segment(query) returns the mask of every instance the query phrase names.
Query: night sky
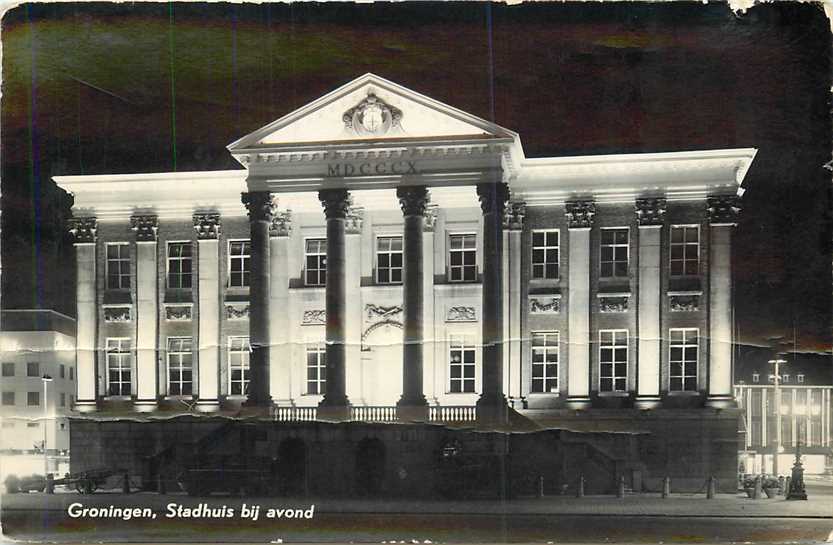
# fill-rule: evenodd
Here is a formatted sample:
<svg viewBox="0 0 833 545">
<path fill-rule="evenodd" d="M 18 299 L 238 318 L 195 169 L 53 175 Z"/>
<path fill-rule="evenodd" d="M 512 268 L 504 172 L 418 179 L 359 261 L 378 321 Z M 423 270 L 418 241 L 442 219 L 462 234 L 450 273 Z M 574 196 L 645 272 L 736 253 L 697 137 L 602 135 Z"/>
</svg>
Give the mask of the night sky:
<svg viewBox="0 0 833 545">
<path fill-rule="evenodd" d="M 831 350 L 831 178 L 824 166 L 831 159 L 830 27 L 819 5 L 780 3 L 757 6 L 740 17 L 721 4 L 523 4 L 272 4 L 27 4 L 6 13 L 2 28 L 3 63 L 2 114 L 3 263 L 2 306 L 6 307 L 50 307 L 73 314 L 72 249 L 60 227 L 68 202 L 50 180 L 50 175 L 200 170 L 239 168 L 224 148 L 227 144 L 364 73 L 369 71 L 520 133 L 528 157 L 749 147 L 760 149 L 747 178 L 742 217 L 735 239 L 736 316 L 740 341 L 767 346 L 774 337 L 783 339 L 781 348 L 807 351 Z"/>
</svg>

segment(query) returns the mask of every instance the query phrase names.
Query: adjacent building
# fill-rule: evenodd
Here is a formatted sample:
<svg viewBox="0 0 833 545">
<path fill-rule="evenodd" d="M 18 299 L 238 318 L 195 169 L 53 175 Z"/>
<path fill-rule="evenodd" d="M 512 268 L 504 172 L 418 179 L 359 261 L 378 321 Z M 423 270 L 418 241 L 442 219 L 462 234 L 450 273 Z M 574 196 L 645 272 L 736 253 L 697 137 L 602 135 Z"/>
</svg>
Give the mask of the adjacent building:
<svg viewBox="0 0 833 545">
<path fill-rule="evenodd" d="M 477 422 L 499 427 L 521 420 L 535 427 L 642 433 L 645 479 L 675 472 L 699 486 L 704 475 L 721 471 L 734 479 L 738 413 L 732 388 L 733 331 L 731 238 L 740 208 L 741 185 L 756 151 L 745 149 L 527 159 L 517 134 L 369 73 L 228 146 L 242 170 L 55 177 L 57 184 L 74 195 L 72 229 L 76 250 L 78 334 L 78 410 L 96 415 L 114 411 L 155 415 L 175 411 L 223 414 L 258 413 L 292 425 L 308 420 Z"/>
<path fill-rule="evenodd" d="M 26 475 L 35 473 L 43 475 L 45 460 L 50 472 L 64 471 L 68 462 L 69 436 L 68 416 L 75 402 L 76 386 L 75 320 L 53 310 L 4 310 L 0 316 L 0 366 L 2 366 L 0 416 L 0 471 L 3 477 L 9 474 Z"/>
</svg>

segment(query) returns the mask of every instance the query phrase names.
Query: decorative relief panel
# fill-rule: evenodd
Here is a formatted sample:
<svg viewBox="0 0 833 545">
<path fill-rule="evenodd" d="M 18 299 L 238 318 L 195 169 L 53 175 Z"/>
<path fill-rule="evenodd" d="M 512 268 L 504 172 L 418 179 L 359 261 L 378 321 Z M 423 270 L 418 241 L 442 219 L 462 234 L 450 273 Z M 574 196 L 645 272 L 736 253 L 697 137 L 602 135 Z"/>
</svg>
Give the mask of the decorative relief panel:
<svg viewBox="0 0 833 545">
<path fill-rule="evenodd" d="M 367 322 L 388 321 L 398 317 L 403 311 L 402 305 L 386 306 L 371 304 L 365 304 L 365 318 Z"/>
<path fill-rule="evenodd" d="M 302 318 L 301 325 L 326 325 L 326 310 L 307 310 L 303 312 Z"/>
<path fill-rule="evenodd" d="M 468 306 L 454 306 L 447 309 L 446 322 L 473 322 L 477 321 L 476 308 Z"/>
<path fill-rule="evenodd" d="M 115 306 L 113 307 L 104 307 L 103 310 L 105 323 L 122 323 L 131 321 L 131 306 Z"/>
<path fill-rule="evenodd" d="M 358 234 L 361 232 L 363 220 L 364 212 L 363 208 L 350 206 L 348 209 L 345 221 L 345 229 L 347 234 Z"/>
<path fill-rule="evenodd" d="M 561 308 L 561 295 L 529 295 L 529 310 L 530 314 L 559 313 Z"/>
<path fill-rule="evenodd" d="M 699 311 L 700 301 L 700 293 L 669 293 L 669 304 L 671 312 L 695 312 Z"/>
<path fill-rule="evenodd" d="M 226 316 L 227 320 L 245 320 L 249 318 L 249 304 L 226 304 L 225 306 Z"/>
<path fill-rule="evenodd" d="M 599 304 L 599 311 L 602 313 L 618 313 L 627 312 L 629 308 L 629 300 L 630 298 L 628 294 L 603 295 L 599 294 L 598 298 Z"/>
<path fill-rule="evenodd" d="M 433 232 L 435 227 L 439 209 L 438 205 L 432 205 L 428 204 L 426 208 L 424 215 L 423 231 L 428 232 Z"/>
<path fill-rule="evenodd" d="M 192 318 L 192 305 L 165 305 L 165 319 L 168 321 L 190 321 Z"/>
<path fill-rule="evenodd" d="M 595 203 L 591 201 L 572 201 L 565 204 L 566 211 L 565 213 L 568 223 L 568 228 L 591 228 L 593 224 L 595 213 Z"/>
<path fill-rule="evenodd" d="M 715 224 L 733 225 L 737 223 L 738 217 L 741 210 L 739 198 L 735 196 L 716 196 L 707 198 L 707 211 L 710 223 Z"/>
<path fill-rule="evenodd" d="M 73 243 L 95 243 L 97 227 L 97 219 L 94 217 L 85 217 L 81 218 L 73 218 L 68 221 L 68 229 L 73 238 Z"/>
</svg>

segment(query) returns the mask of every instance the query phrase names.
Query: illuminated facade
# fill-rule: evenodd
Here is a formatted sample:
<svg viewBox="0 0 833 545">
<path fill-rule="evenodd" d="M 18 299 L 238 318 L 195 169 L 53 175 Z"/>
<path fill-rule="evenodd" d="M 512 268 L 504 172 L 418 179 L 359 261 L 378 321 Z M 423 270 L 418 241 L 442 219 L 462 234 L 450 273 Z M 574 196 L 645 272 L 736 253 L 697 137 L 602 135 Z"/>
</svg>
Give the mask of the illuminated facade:
<svg viewBox="0 0 833 545">
<path fill-rule="evenodd" d="M 112 407 L 137 411 L 267 412 L 276 420 L 453 421 L 481 420 L 504 425 L 515 411 L 542 425 L 581 427 L 591 420 L 622 429 L 650 412 L 669 429 L 680 422 L 724 417 L 718 409 L 733 408 L 731 234 L 738 215 L 740 186 L 754 157 L 755 149 L 526 159 L 517 134 L 368 73 L 227 147 L 245 169 L 233 171 L 55 177 L 57 184 L 74 195 L 72 231 L 77 255 L 78 365 L 78 411 L 106 411 Z M 736 440 L 736 420 L 730 420 L 729 442 Z"/>
</svg>

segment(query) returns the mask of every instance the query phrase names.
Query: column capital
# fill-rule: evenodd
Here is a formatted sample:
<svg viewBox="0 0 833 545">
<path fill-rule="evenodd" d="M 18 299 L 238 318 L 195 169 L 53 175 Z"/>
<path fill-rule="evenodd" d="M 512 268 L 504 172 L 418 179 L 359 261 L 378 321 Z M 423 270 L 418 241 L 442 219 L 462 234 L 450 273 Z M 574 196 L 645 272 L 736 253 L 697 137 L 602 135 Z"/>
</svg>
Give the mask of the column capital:
<svg viewBox="0 0 833 545">
<path fill-rule="evenodd" d="M 81 217 L 79 218 L 71 218 L 68 223 L 68 230 L 72 237 L 74 244 L 93 243 L 96 241 L 97 224 L 97 218 L 93 217 Z"/>
<path fill-rule="evenodd" d="M 241 194 L 241 201 L 247 208 L 250 221 L 258 221 L 271 222 L 277 206 L 277 200 L 272 194 L 266 191 L 260 191 L 256 192 L 245 192 Z"/>
<path fill-rule="evenodd" d="M 158 217 L 154 215 L 135 215 L 131 217 L 131 229 L 135 232 L 137 242 L 154 242 L 157 240 L 158 222 Z"/>
<path fill-rule="evenodd" d="M 636 199 L 635 204 L 635 209 L 638 225 L 641 227 L 660 226 L 664 223 L 667 207 L 667 202 L 665 198 L 646 198 L 644 199 Z"/>
<path fill-rule="evenodd" d="M 439 209 L 438 205 L 427 205 L 425 212 L 423 215 L 423 232 L 433 232 L 435 227 L 436 222 L 438 215 Z"/>
<path fill-rule="evenodd" d="M 292 229 L 292 215 L 291 210 L 286 210 L 284 211 L 277 212 L 273 215 L 270 227 L 270 236 L 277 237 L 285 237 L 290 236 Z"/>
<path fill-rule="evenodd" d="M 510 202 L 504 211 L 503 224 L 504 228 L 511 230 L 522 230 L 525 221 L 526 205 L 524 202 Z"/>
<path fill-rule="evenodd" d="M 738 216 L 741 210 L 740 201 L 738 197 L 733 195 L 726 195 L 724 196 L 712 196 L 707 198 L 707 212 L 710 224 L 714 226 L 722 225 L 727 226 L 732 226 L 736 225 Z"/>
<path fill-rule="evenodd" d="M 496 183 L 485 183 L 477 184 L 476 190 L 480 203 L 481 209 L 483 214 L 494 213 L 503 216 L 506 204 L 509 199 L 509 190 L 508 185 L 502 182 Z"/>
<path fill-rule="evenodd" d="M 347 217 L 350 203 L 350 197 L 349 192 L 345 189 L 327 189 L 319 191 L 318 196 L 322 204 L 327 219 L 343 219 Z"/>
<path fill-rule="evenodd" d="M 404 216 L 415 215 L 425 215 L 430 198 L 427 187 L 423 186 L 406 186 L 397 188 L 397 196 Z"/>
<path fill-rule="evenodd" d="M 346 214 L 345 229 L 347 234 L 359 234 L 362 228 L 364 212 L 364 208 L 349 206 Z"/>
<path fill-rule="evenodd" d="M 596 211 L 595 204 L 592 200 L 579 200 L 565 202 L 566 216 L 568 223 L 568 228 L 572 229 L 581 228 L 591 228 L 593 224 Z"/>
<path fill-rule="evenodd" d="M 218 239 L 221 229 L 221 221 L 220 214 L 216 213 L 197 213 L 193 215 L 193 225 L 197 235 L 198 240 L 205 240 Z"/>
</svg>

